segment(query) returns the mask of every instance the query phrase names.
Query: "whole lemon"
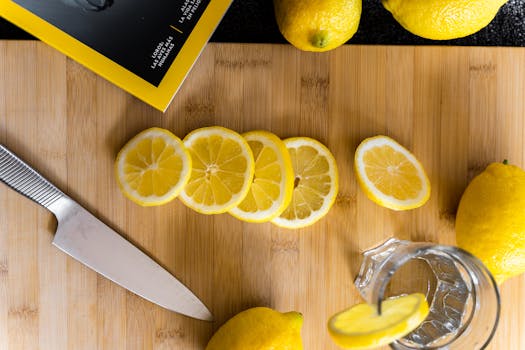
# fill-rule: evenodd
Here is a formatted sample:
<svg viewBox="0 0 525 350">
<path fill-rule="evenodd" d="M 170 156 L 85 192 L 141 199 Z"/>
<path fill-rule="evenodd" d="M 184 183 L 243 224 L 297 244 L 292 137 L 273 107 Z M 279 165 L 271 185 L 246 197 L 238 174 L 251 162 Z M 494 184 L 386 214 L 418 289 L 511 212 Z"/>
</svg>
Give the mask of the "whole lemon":
<svg viewBox="0 0 525 350">
<path fill-rule="evenodd" d="M 272 309 L 264 307 L 256 307 L 241 312 L 233 317 L 220 327 L 210 340 L 205 350 L 303 350 L 301 335 L 300 333 L 303 321 L 302 315 L 297 312 L 293 312 L 281 313 Z"/>
<path fill-rule="evenodd" d="M 511 277 L 525 272 L 525 171 L 516 166 L 499 163 L 492 163 L 480 174 L 471 181 L 463 194 L 457 211 L 456 222 L 457 245 L 468 251 L 481 260 L 491 272 L 498 284 Z"/>
<path fill-rule="evenodd" d="M 356 32 L 358 28 L 361 15 L 362 5 L 362 0 L 274 0 L 274 7 L 277 23 L 282 34 L 290 43 L 300 50 L 320 52 L 334 49 L 342 45 L 350 39 Z"/>
<path fill-rule="evenodd" d="M 454 39 L 464 37 L 474 33 L 480 30 L 489 24 L 493 19 L 501 6 L 505 4 L 508 0 L 392 0 L 382 0 L 383 5 L 405 29 L 416 35 L 429 39 L 440 40 Z"/>
</svg>

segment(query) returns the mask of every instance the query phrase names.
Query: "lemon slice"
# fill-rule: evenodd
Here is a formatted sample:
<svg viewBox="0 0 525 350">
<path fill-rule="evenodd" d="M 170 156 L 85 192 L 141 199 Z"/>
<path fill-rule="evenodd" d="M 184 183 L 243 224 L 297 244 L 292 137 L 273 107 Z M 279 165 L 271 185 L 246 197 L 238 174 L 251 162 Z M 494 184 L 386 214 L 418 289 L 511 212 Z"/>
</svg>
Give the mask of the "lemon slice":
<svg viewBox="0 0 525 350">
<path fill-rule="evenodd" d="M 252 222 L 266 222 L 281 214 L 291 201 L 294 184 L 294 176 L 291 159 L 288 151 L 285 145 L 281 139 L 272 133 L 265 131 L 252 131 L 242 135 L 248 143 L 254 156 L 255 162 L 255 170 L 253 180 L 249 191 L 247 195 L 241 203 L 230 211 L 230 214 L 241 220 Z"/>
<path fill-rule="evenodd" d="M 336 198 L 338 190 L 338 172 L 335 160 L 328 148 L 318 141 L 307 137 L 297 137 L 283 140 L 291 156 L 293 168 L 295 176 L 294 183 L 294 188 L 291 202 L 281 215 L 273 219 L 272 223 L 285 228 L 298 228 L 307 226 L 313 224 L 327 214 L 334 202 Z"/>
<path fill-rule="evenodd" d="M 115 164 L 116 177 L 120 188 L 126 197 L 143 206 L 152 206 L 164 204 L 175 198 L 180 192 L 190 177 L 191 171 L 191 160 L 190 155 L 180 139 L 167 130 L 155 127 L 143 131 L 131 139 L 118 153 Z"/>
<path fill-rule="evenodd" d="M 430 198 L 430 183 L 423 167 L 413 154 L 391 138 L 384 136 L 375 136 L 364 140 L 356 149 L 354 166 L 358 181 L 365 194 L 373 201 L 381 206 L 395 210 L 404 210 L 416 208 L 422 206 Z"/>
<path fill-rule="evenodd" d="M 429 307 L 424 295 L 420 293 L 412 294 L 389 299 L 382 302 L 381 307 L 381 315 L 377 315 L 377 306 L 364 303 L 356 305 L 332 316 L 328 323 L 328 330 L 334 342 L 342 348 L 351 349 L 368 349 L 383 346 L 403 337 L 408 334 L 420 325 L 425 319 L 429 312 Z"/>
<path fill-rule="evenodd" d="M 187 206 L 203 214 L 215 214 L 227 212 L 241 202 L 249 191 L 254 172 L 254 161 L 252 152 L 246 140 L 239 134 L 226 128 L 216 126 L 197 129 L 188 134 L 183 141 L 191 155 L 193 165 L 190 179 L 181 193 L 180 198 Z"/>
</svg>

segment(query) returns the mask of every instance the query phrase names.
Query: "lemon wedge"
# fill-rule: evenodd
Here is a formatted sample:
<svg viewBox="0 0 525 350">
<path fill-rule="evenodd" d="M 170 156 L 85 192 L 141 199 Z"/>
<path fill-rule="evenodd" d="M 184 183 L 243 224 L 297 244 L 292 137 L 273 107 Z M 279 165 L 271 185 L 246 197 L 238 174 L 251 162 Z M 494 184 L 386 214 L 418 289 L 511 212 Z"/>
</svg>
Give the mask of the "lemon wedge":
<svg viewBox="0 0 525 350">
<path fill-rule="evenodd" d="M 294 177 L 291 159 L 288 151 L 285 145 L 281 139 L 272 133 L 265 131 L 252 131 L 242 135 L 248 143 L 252 151 L 255 162 L 255 167 L 254 176 L 248 194 L 241 203 L 230 211 L 233 216 L 241 220 L 249 222 L 266 222 L 281 214 L 291 201 L 294 184 Z"/>
<path fill-rule="evenodd" d="M 329 149 L 317 140 L 305 137 L 296 137 L 283 140 L 290 154 L 294 172 L 294 188 L 291 202 L 281 215 L 273 219 L 272 223 L 285 228 L 298 228 L 311 225 L 326 215 L 335 201 L 338 191 L 338 172 L 336 162 Z"/>
<path fill-rule="evenodd" d="M 229 129 L 217 126 L 195 129 L 184 138 L 183 143 L 189 151 L 192 159 L 192 169 L 190 179 L 182 191 L 179 197 L 184 204 L 198 212 L 205 214 L 215 214 L 227 212 L 236 206 L 245 198 L 251 185 L 254 172 L 254 158 L 249 145 L 241 135 Z"/>
<path fill-rule="evenodd" d="M 131 139 L 118 153 L 115 163 L 115 171 L 118 184 L 124 195 L 138 204 L 144 206 L 155 206 L 169 202 L 178 195 L 190 177 L 191 169 L 191 160 L 190 155 L 179 138 L 167 130 L 155 127 L 143 131 Z"/>
<path fill-rule="evenodd" d="M 347 349 L 368 349 L 383 346 L 403 337 L 418 327 L 425 319 L 428 315 L 429 311 L 428 303 L 424 295 L 420 293 L 412 294 L 389 299 L 382 302 L 381 307 L 381 316 L 377 312 L 377 306 L 364 303 L 358 304 L 331 317 L 328 323 L 328 331 L 334 342 L 341 347 Z"/>
<path fill-rule="evenodd" d="M 357 148 L 355 154 L 354 166 L 358 181 L 362 189 L 370 199 L 381 206 L 395 210 L 405 210 L 419 207 L 426 203 L 430 196 L 430 183 L 422 165 L 413 154 L 391 138 L 384 136 L 375 136 L 364 140 Z"/>
</svg>

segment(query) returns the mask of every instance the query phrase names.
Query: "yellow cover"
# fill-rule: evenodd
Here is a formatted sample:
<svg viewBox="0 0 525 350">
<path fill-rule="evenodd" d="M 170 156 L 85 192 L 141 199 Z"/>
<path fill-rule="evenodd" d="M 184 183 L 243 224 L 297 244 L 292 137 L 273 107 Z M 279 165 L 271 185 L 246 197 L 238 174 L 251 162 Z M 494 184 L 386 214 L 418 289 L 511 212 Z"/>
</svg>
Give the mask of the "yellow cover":
<svg viewBox="0 0 525 350">
<path fill-rule="evenodd" d="M 145 102 L 162 111 L 166 109 L 233 0 L 107 0 L 103 2 L 97 0 L 0 0 L 0 16 L 16 25 Z M 125 67 L 93 47 L 92 43 L 100 40 L 106 42 L 105 50 L 125 59 L 135 60 L 133 56 L 135 48 L 143 50 L 140 56 L 141 63 L 131 62 Z M 163 34 L 159 34 L 158 40 L 144 39 L 146 46 L 141 48 L 140 39 L 123 37 L 128 29 L 140 36 L 149 29 L 142 30 L 141 25 L 148 20 L 150 32 L 155 31 L 152 27 L 161 26 Z M 107 35 L 90 36 L 89 18 L 104 21 Z M 118 47 L 112 48 L 111 37 L 116 30 L 120 32 L 121 37 L 113 42 L 116 46 L 123 44 L 129 53 Z M 129 69 L 130 64 L 145 72 L 137 75 Z M 79 23 L 83 23 L 82 35 L 70 35 L 78 29 Z M 132 6 L 143 7 L 144 13 L 133 12 Z M 118 10 L 120 14 L 114 19 L 107 19 Z M 163 19 L 156 21 L 156 14 Z M 170 22 L 162 23 L 167 17 Z M 152 63 L 149 68 L 144 62 Z M 173 11 L 173 19 L 168 17 Z M 152 33 L 153 39 L 158 33 Z M 68 32 L 62 29 L 68 27 Z"/>
</svg>

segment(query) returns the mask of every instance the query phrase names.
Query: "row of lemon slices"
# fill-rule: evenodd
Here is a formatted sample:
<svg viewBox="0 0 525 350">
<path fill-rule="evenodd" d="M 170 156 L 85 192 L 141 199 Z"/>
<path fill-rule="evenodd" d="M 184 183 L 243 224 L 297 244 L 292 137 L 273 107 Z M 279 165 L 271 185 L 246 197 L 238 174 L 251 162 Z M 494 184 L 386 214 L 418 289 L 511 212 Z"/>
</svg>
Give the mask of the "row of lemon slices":
<svg viewBox="0 0 525 350">
<path fill-rule="evenodd" d="M 169 131 L 161 128 L 150 128 L 138 134 L 127 143 L 118 154 L 115 166 L 116 176 L 122 192 L 131 200 L 143 206 L 163 205 L 178 196 L 185 205 L 203 214 L 216 214 L 228 212 L 239 219 L 250 222 L 271 222 L 284 228 L 297 228 L 311 225 L 326 214 L 334 202 L 338 191 L 338 173 L 335 159 L 328 149 L 318 141 L 310 138 L 298 137 L 283 140 L 268 131 L 252 131 L 241 135 L 224 127 L 215 126 L 197 129 L 189 133 L 182 141 Z"/>
</svg>

